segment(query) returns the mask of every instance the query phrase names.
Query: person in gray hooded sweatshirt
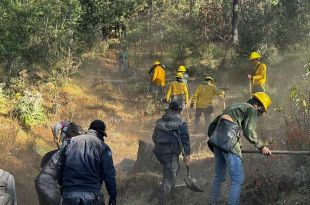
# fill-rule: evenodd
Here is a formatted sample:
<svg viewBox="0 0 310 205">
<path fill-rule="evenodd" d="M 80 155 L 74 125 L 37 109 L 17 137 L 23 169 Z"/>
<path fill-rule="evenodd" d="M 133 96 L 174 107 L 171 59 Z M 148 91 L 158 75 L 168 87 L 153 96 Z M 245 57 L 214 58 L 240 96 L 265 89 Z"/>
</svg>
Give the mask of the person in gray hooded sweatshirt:
<svg viewBox="0 0 310 205">
<path fill-rule="evenodd" d="M 15 185 L 15 181 L 13 175 L 12 175 L 8 172 L 1 169 L 0 170 L 0 204 L 3 205 L 17 205 L 17 201 Z"/>
<path fill-rule="evenodd" d="M 158 205 L 166 205 L 170 200 L 172 190 L 174 187 L 175 182 L 179 169 L 179 156 L 181 152 L 181 149 L 178 142 L 178 136 L 180 136 L 183 147 L 186 155 L 183 159 L 186 165 L 190 163 L 190 145 L 188 129 L 187 123 L 183 120 L 181 116 L 182 106 L 178 101 L 171 101 L 169 105 L 169 109 L 166 110 L 164 115 L 157 121 L 152 138 L 155 145 L 154 152 L 155 156 L 160 162 L 163 166 L 163 176 L 162 183 L 160 189 L 158 201 Z"/>
</svg>

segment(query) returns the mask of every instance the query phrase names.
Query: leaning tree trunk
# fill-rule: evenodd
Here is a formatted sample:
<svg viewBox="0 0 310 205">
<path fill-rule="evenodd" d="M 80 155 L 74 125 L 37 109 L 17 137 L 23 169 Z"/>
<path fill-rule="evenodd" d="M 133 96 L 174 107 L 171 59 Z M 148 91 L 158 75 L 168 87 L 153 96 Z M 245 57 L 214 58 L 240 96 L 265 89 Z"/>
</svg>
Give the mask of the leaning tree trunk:
<svg viewBox="0 0 310 205">
<path fill-rule="evenodd" d="M 233 42 L 235 45 L 238 44 L 239 39 L 238 38 L 238 26 L 239 22 L 238 17 L 238 0 L 233 0 L 233 9 L 232 26 Z"/>
<path fill-rule="evenodd" d="M 134 172 L 138 172 L 136 173 L 143 172 L 148 172 L 146 171 L 155 172 L 160 172 L 161 170 L 161 165 L 154 155 L 153 150 L 154 146 L 141 140 L 139 140 L 139 146 L 138 150 L 137 159 L 134 166 Z"/>
</svg>

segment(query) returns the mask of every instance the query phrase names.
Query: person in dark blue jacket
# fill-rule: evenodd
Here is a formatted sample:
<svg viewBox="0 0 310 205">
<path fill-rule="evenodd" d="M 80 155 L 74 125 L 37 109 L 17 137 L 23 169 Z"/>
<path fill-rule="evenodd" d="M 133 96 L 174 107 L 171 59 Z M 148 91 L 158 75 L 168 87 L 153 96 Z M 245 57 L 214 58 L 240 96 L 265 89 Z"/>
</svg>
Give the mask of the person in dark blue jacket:
<svg viewBox="0 0 310 205">
<path fill-rule="evenodd" d="M 181 152 L 180 146 L 178 142 L 178 137 L 180 137 L 186 156 L 182 158 L 185 164 L 190 164 L 190 145 L 188 129 L 187 123 L 183 120 L 181 116 L 182 106 L 178 101 L 172 101 L 169 105 L 169 109 L 167 109 L 164 115 L 157 121 L 152 138 L 155 145 L 154 152 L 155 156 L 160 162 L 163 166 L 163 178 L 160 190 L 158 201 L 158 205 L 164 205 L 168 204 L 171 196 L 171 192 L 174 187 L 175 182 L 179 169 L 179 156 Z"/>
<path fill-rule="evenodd" d="M 115 175 L 115 170 L 112 158 L 112 152 L 108 145 L 105 144 L 103 137 L 107 136 L 105 131 L 106 127 L 104 122 L 100 120 L 94 120 L 90 125 L 89 130 L 84 134 L 72 138 L 70 143 L 66 148 L 63 154 L 61 162 L 61 168 L 60 185 L 62 185 L 62 191 L 63 205 L 101 205 L 105 203 L 103 197 L 100 192 L 104 180 L 110 198 L 108 205 L 116 205 L 116 199 L 117 193 Z"/>
<path fill-rule="evenodd" d="M 41 170 L 39 174 L 36 178 L 35 181 L 35 185 L 36 191 L 38 195 L 39 203 L 41 205 L 59 205 L 61 202 L 61 196 L 59 192 L 59 188 L 57 182 L 57 162 L 59 158 L 60 151 L 57 149 L 58 150 L 53 150 L 45 154 L 42 159 L 41 162 L 40 166 Z"/>
</svg>

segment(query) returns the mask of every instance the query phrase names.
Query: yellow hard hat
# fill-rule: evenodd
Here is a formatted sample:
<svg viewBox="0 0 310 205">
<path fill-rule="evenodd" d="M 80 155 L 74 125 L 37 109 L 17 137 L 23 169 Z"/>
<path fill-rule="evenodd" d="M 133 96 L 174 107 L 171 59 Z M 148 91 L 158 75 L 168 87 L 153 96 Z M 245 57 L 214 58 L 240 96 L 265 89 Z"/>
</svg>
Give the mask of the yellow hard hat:
<svg viewBox="0 0 310 205">
<path fill-rule="evenodd" d="M 160 61 L 155 61 L 154 60 L 153 65 L 160 65 Z"/>
<path fill-rule="evenodd" d="M 271 100 L 270 96 L 264 92 L 258 92 L 256 93 L 255 93 L 252 95 L 254 99 L 255 98 L 259 101 L 260 101 L 264 108 L 265 108 L 266 112 L 268 111 L 268 107 L 270 106 L 272 101 Z"/>
<path fill-rule="evenodd" d="M 179 65 L 178 72 L 186 72 L 186 67 L 182 65 L 180 67 Z"/>
<path fill-rule="evenodd" d="M 250 60 L 261 58 L 261 55 L 257 52 L 253 52 L 251 53 L 249 59 L 250 57 Z"/>
<path fill-rule="evenodd" d="M 214 83 L 214 79 L 212 77 L 208 76 L 209 77 L 205 77 L 205 80 L 209 80 L 213 83 L 212 84 Z"/>
<path fill-rule="evenodd" d="M 176 78 L 180 78 L 183 79 L 183 74 L 181 72 L 177 72 L 176 74 Z"/>
</svg>

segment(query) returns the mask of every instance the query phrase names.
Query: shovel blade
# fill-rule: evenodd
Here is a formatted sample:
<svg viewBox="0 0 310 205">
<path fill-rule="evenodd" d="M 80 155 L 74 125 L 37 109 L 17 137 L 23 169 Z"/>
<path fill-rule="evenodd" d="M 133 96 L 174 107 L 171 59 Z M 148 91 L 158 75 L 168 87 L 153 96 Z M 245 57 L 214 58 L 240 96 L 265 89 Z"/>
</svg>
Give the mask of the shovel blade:
<svg viewBox="0 0 310 205">
<path fill-rule="evenodd" d="M 198 184 L 196 180 L 189 177 L 185 177 L 187 178 L 184 178 L 185 183 L 188 188 L 192 191 L 197 192 L 204 192 L 200 185 Z"/>
</svg>

